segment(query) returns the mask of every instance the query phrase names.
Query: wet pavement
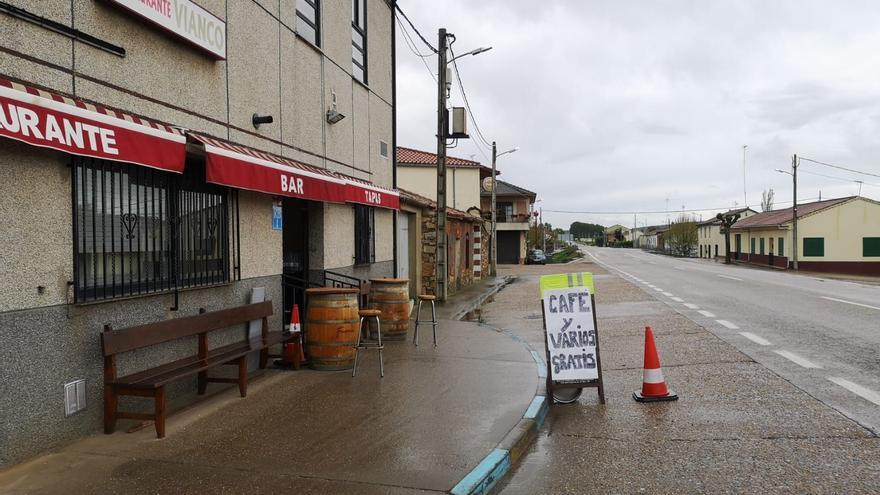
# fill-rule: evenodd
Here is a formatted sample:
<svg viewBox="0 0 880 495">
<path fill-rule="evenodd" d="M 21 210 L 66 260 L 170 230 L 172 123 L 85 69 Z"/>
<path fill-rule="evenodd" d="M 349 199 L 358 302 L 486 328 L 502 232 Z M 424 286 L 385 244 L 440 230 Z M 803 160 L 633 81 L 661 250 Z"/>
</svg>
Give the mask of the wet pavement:
<svg viewBox="0 0 880 495">
<path fill-rule="evenodd" d="M 159 493 L 397 493 L 446 492 L 476 466 L 520 420 L 533 398 L 539 383 L 534 360 L 523 345 L 508 336 L 472 322 L 440 320 L 437 349 L 431 345 L 430 331 L 422 333 L 419 348 L 408 342 L 387 343 L 385 354 L 385 378 L 379 378 L 377 352 L 363 352 L 355 379 L 348 372 L 270 371 L 252 383 L 247 399 L 237 398 L 237 391 L 217 386 L 220 392 L 169 416 L 167 438 L 156 441 L 151 427 L 131 433 L 123 433 L 133 422 L 120 421 L 119 434 L 93 436 L 0 474 L 0 493 L 118 493 L 122 494 Z M 465 307 L 454 302 L 440 313 L 446 315 Z M 474 301 L 472 293 L 463 298 Z"/>
<path fill-rule="evenodd" d="M 537 282 L 541 273 L 588 271 L 595 273 L 598 321 L 607 404 L 599 405 L 595 390 L 585 389 L 577 404 L 552 406 L 546 424 L 535 444 L 500 486 L 499 492 L 512 494 L 619 493 L 877 493 L 880 476 L 880 440 L 870 432 L 782 378 L 647 293 L 594 264 L 584 261 L 568 265 L 549 267 L 507 267 L 499 274 L 518 274 L 517 281 L 505 289 L 504 297 L 482 307 L 482 318 L 491 325 L 509 328 L 544 355 Z M 632 391 L 640 387 L 645 325 L 653 327 L 666 381 L 681 397 L 677 402 L 639 404 L 631 398 Z M 519 306 L 513 302 L 532 296 L 534 304 Z"/>
</svg>

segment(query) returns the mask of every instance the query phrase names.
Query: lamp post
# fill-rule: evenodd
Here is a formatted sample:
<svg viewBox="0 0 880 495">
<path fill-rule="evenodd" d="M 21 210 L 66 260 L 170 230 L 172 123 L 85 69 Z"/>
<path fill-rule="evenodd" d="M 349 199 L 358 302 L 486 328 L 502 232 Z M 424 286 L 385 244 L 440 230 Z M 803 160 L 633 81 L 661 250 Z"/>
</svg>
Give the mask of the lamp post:
<svg viewBox="0 0 880 495">
<path fill-rule="evenodd" d="M 499 154 L 498 155 L 495 140 L 492 143 L 492 174 L 491 181 L 492 185 L 491 192 L 491 229 L 490 252 L 490 275 L 494 277 L 497 271 L 497 218 L 496 195 L 497 184 L 496 179 L 496 162 L 498 157 L 518 151 L 519 147 L 515 147 Z"/>
<path fill-rule="evenodd" d="M 436 239 L 435 268 L 435 295 L 439 301 L 445 301 L 447 297 L 447 280 L 446 276 L 447 264 L 446 222 L 447 218 L 446 189 L 446 151 L 448 130 L 448 113 L 446 108 L 447 90 L 447 65 L 459 58 L 469 55 L 475 55 L 488 51 L 492 47 L 481 47 L 447 60 L 448 38 L 456 39 L 453 34 L 447 32 L 445 28 L 440 28 L 438 32 L 438 80 L 437 121 L 437 219 L 435 231 Z"/>
</svg>

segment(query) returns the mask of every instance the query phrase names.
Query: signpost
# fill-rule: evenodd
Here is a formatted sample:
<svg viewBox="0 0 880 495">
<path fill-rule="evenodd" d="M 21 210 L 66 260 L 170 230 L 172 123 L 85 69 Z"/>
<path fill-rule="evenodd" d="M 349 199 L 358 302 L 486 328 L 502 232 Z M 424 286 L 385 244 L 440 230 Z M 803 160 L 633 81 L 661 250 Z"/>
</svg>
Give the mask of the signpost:
<svg viewBox="0 0 880 495">
<path fill-rule="evenodd" d="M 597 387 L 600 403 L 605 404 L 599 348 L 599 342 L 595 311 L 595 292 L 592 274 L 587 272 L 541 276 L 540 283 L 545 339 L 547 374 L 547 392 L 553 399 L 553 403 L 569 403 L 575 401 L 583 388 Z"/>
</svg>

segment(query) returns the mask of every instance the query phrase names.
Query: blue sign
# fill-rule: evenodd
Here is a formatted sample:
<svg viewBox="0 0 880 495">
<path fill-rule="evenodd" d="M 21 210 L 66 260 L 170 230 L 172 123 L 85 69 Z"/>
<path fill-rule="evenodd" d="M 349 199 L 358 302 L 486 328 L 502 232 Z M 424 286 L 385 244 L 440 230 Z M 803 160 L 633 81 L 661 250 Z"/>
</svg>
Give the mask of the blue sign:
<svg viewBox="0 0 880 495">
<path fill-rule="evenodd" d="M 282 230 L 283 223 L 282 216 L 282 207 L 279 205 L 273 205 L 272 222 L 272 230 Z"/>
</svg>

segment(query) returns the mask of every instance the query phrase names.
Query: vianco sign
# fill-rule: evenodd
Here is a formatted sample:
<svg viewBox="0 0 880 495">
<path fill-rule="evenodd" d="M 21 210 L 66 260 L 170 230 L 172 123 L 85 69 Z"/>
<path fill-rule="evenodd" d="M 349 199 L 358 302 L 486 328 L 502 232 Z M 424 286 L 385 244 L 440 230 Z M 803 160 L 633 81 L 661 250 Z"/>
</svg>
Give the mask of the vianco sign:
<svg viewBox="0 0 880 495">
<path fill-rule="evenodd" d="M 226 23 L 190 0 L 106 0 L 121 6 L 163 28 L 221 59 L 226 59 Z"/>
</svg>

